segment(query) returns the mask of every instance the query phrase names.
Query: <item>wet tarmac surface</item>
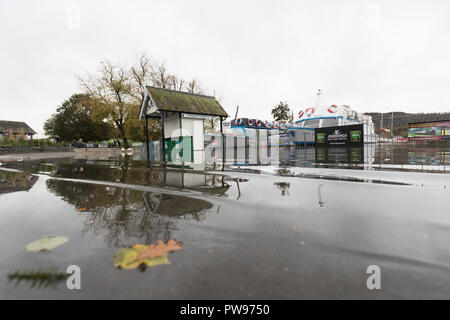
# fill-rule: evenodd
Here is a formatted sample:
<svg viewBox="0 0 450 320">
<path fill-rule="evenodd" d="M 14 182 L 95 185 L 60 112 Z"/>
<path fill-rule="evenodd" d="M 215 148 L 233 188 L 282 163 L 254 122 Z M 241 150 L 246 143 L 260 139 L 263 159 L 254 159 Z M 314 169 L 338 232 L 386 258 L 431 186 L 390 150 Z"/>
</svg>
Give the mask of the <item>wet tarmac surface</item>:
<svg viewBox="0 0 450 320">
<path fill-rule="evenodd" d="M 4 166 L 21 172 L 0 171 L 0 298 L 72 299 L 85 298 L 182 299 L 298 299 L 302 298 L 355 299 L 450 298 L 450 194 L 448 189 L 435 187 L 425 188 L 413 182 L 358 176 L 346 180 L 342 174 L 313 172 L 265 172 L 261 169 L 203 173 L 153 167 L 148 169 L 140 161 L 92 161 L 66 159 L 62 160 L 29 161 Z M 148 267 L 144 270 L 124 270 L 113 267 L 113 258 L 119 249 L 137 244 L 149 244 L 174 239 L 184 242 L 182 249 L 168 254 L 171 264 Z M 8 276 L 18 272 L 52 268 L 61 272 L 73 264 L 81 267 L 82 290 L 69 291 L 64 280 L 51 286 L 33 287 L 29 281 L 9 281 Z M 31 253 L 24 250 L 27 243 L 48 235 L 68 236 L 69 242 L 49 252 Z M 381 290 L 368 290 L 366 270 L 371 264 L 381 267 Z"/>
</svg>

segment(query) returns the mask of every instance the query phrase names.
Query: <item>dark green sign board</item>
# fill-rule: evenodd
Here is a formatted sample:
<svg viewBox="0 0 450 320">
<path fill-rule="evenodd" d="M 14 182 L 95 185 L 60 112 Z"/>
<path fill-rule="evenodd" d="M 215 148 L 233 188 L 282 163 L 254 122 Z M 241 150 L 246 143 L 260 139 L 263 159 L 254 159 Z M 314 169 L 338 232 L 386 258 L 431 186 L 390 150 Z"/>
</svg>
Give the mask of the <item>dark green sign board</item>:
<svg viewBox="0 0 450 320">
<path fill-rule="evenodd" d="M 324 146 L 364 146 L 364 131 L 363 124 L 356 124 L 358 125 L 336 126 L 335 127 L 317 128 L 315 130 L 315 142 L 317 147 Z"/>
</svg>

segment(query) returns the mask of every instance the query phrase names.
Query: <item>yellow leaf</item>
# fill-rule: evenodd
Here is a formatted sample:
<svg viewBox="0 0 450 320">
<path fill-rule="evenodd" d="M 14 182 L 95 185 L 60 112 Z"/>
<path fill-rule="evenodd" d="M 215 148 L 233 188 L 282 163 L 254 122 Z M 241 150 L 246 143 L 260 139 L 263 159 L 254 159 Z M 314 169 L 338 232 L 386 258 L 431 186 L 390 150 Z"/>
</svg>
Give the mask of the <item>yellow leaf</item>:
<svg viewBox="0 0 450 320">
<path fill-rule="evenodd" d="M 170 264 L 167 254 L 170 251 L 175 251 L 181 249 L 182 243 L 174 240 L 169 240 L 166 245 L 164 242 L 160 241 L 156 244 L 148 245 L 137 244 L 130 248 L 122 248 L 115 254 L 113 265 L 123 269 L 134 269 L 143 264 L 149 267 L 165 264 Z"/>
<path fill-rule="evenodd" d="M 133 263 L 136 259 L 138 252 L 135 250 L 128 248 L 124 248 L 119 250 L 116 254 L 114 258 L 114 265 L 115 267 L 119 267 L 125 269 L 131 269 L 136 268 L 139 264 L 135 266 Z"/>
<path fill-rule="evenodd" d="M 170 265 L 170 261 L 168 259 L 167 254 L 161 257 L 157 257 L 152 259 L 145 259 L 142 261 L 146 266 L 151 267 L 164 264 Z"/>
</svg>

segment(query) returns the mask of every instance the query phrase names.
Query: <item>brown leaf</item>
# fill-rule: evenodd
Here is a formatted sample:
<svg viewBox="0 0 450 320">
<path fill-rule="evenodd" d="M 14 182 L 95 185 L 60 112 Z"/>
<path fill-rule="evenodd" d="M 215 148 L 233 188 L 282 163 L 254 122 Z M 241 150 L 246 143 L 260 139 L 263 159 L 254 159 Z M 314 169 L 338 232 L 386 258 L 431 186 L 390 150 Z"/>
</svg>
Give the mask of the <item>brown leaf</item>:
<svg viewBox="0 0 450 320">
<path fill-rule="evenodd" d="M 148 249 L 139 253 L 140 254 L 136 257 L 135 261 L 139 261 L 145 259 L 152 259 L 156 257 L 161 257 L 169 253 L 167 252 L 180 250 L 182 247 L 182 242 L 171 239 L 165 244 L 163 241 L 159 240 L 157 244 L 153 244 L 148 246 Z"/>
</svg>

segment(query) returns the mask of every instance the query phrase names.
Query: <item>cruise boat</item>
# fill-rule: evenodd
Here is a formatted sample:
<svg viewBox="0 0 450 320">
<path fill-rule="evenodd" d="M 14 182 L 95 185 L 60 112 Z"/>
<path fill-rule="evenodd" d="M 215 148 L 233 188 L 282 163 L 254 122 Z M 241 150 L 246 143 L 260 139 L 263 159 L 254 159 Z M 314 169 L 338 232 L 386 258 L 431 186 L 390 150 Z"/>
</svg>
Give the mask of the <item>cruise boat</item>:
<svg viewBox="0 0 450 320">
<path fill-rule="evenodd" d="M 364 141 L 367 143 L 376 142 L 376 137 L 374 125 L 371 116 L 357 112 L 350 107 L 345 105 L 337 106 L 339 105 L 332 105 L 330 106 L 325 106 L 311 107 L 300 111 L 297 116 L 297 120 L 295 122 L 295 126 L 301 128 L 319 128 L 350 125 L 355 124 L 364 124 Z"/>
</svg>

